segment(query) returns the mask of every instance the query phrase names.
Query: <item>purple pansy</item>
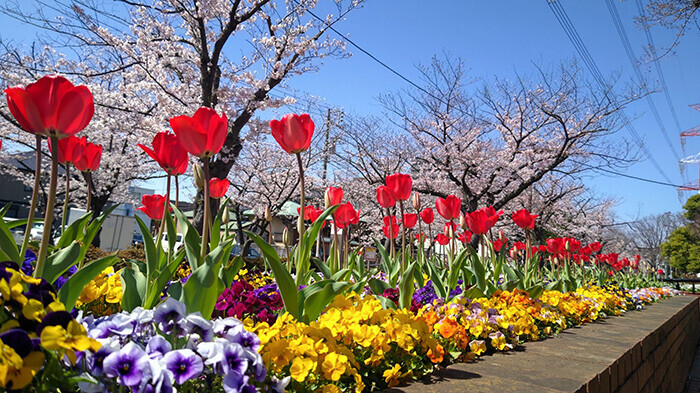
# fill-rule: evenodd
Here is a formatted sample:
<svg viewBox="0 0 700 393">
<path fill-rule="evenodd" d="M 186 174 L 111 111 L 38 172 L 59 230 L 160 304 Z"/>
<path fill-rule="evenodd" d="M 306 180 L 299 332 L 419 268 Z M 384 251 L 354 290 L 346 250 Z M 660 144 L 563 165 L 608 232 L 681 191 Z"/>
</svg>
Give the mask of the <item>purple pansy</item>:
<svg viewBox="0 0 700 393">
<path fill-rule="evenodd" d="M 103 362 L 103 366 L 105 375 L 111 378 L 118 378 L 119 383 L 124 386 L 135 387 L 141 384 L 143 377 L 143 372 L 148 366 L 149 358 L 144 350 L 137 344 L 131 341 L 118 351 L 111 354 L 106 357 Z"/>
<path fill-rule="evenodd" d="M 167 334 L 172 333 L 179 321 L 183 319 L 186 314 L 186 308 L 184 304 L 172 298 L 169 297 L 155 309 L 153 316 L 155 322 L 157 323 L 160 330 Z"/>
<path fill-rule="evenodd" d="M 242 393 L 244 387 L 248 384 L 249 377 L 243 374 L 240 374 L 236 372 L 230 372 L 225 375 L 222 382 L 225 393 Z"/>
<path fill-rule="evenodd" d="M 180 385 L 188 380 L 193 379 L 199 376 L 203 370 L 203 363 L 201 358 L 190 349 L 182 349 L 169 352 L 163 356 L 163 361 L 167 369 L 173 373 L 175 382 Z"/>
<path fill-rule="evenodd" d="M 149 341 L 146 347 L 146 351 L 149 356 L 153 359 L 159 359 L 163 357 L 167 353 L 172 350 L 172 346 L 164 337 L 159 335 L 154 335 Z"/>
</svg>

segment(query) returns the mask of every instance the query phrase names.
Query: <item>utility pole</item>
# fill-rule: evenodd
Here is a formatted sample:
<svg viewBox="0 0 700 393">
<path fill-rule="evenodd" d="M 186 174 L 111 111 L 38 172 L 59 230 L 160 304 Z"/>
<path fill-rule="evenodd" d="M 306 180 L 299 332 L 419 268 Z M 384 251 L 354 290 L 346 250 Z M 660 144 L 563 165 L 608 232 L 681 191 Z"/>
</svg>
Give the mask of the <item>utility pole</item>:
<svg viewBox="0 0 700 393">
<path fill-rule="evenodd" d="M 327 175 L 327 171 L 329 158 L 329 145 L 331 122 L 331 114 L 332 112 L 330 107 L 327 111 L 327 114 L 325 124 L 325 132 L 323 165 L 322 178 L 322 185 L 326 186 Z"/>
</svg>

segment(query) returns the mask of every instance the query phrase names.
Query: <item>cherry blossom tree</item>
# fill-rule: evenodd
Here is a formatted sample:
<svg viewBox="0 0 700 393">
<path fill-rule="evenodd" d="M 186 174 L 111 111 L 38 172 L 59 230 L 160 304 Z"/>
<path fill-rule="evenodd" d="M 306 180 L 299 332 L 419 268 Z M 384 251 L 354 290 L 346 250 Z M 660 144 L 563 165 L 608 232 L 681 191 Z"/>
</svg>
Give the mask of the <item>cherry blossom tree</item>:
<svg viewBox="0 0 700 393">
<path fill-rule="evenodd" d="M 71 56 L 61 56 L 51 71 L 63 73 L 92 86 L 103 86 L 111 99 L 102 100 L 96 91 L 96 105 L 123 114 L 114 121 L 125 133 L 135 133 L 140 129 L 150 136 L 167 127 L 167 119 L 175 115 L 191 114 L 202 105 L 228 114 L 230 127 L 223 149 L 210 163 L 210 173 L 217 178 L 226 178 L 242 151 L 247 134 L 261 131 L 261 127 L 248 127 L 261 110 L 293 103 L 294 99 L 285 94 L 272 94 L 274 88 L 279 90 L 289 77 L 316 70 L 327 56 L 345 57 L 344 42 L 326 35 L 327 29 L 361 4 L 361 0 L 336 0 L 317 8 L 317 0 L 259 0 L 251 1 L 229 0 L 160 0 L 142 1 L 120 0 L 113 2 L 94 0 L 74 0 L 49 4 L 40 2 L 32 9 L 18 2 L 8 2 L 0 8 L 4 13 L 46 31 L 47 35 L 42 43 L 54 50 L 70 52 Z M 124 152 L 136 144 L 115 135 L 112 142 Z M 104 143 L 115 129 L 95 126 L 90 126 L 104 134 L 99 142 Z M 196 203 L 196 222 L 202 223 L 201 203 Z M 325 18 L 318 20 L 308 12 L 313 9 L 320 14 Z M 32 71 L 45 72 L 43 67 Z M 200 192 L 195 199 L 202 201 Z"/>
<path fill-rule="evenodd" d="M 498 79 L 476 90 L 462 61 L 448 58 L 442 60 L 435 58 L 429 66 L 420 68 L 425 81 L 421 89 L 411 89 L 379 97 L 387 112 L 387 119 L 357 120 L 347 126 L 347 147 L 338 159 L 348 163 L 348 176 L 375 186 L 382 183 L 386 175 L 399 171 L 412 174 L 414 181 L 414 189 L 432 198 L 456 195 L 462 199 L 462 211 L 471 211 L 487 205 L 506 210 L 525 207 L 539 213 L 538 206 L 527 198 L 529 190 L 542 201 L 542 209 L 560 207 L 551 205 L 558 200 L 570 209 L 587 210 L 573 197 L 584 193 L 571 193 L 572 189 L 582 190 L 581 174 L 593 167 L 620 168 L 635 159 L 635 152 L 620 138 L 613 138 L 613 134 L 622 125 L 615 113 L 621 108 L 612 102 L 625 104 L 639 97 L 632 94 L 609 100 L 612 90 L 600 91 L 585 84 L 575 64 L 562 66 L 551 73 L 538 69 L 535 78 L 518 77 L 515 81 Z M 546 223 L 553 230 L 571 217 L 552 217 Z M 609 211 L 609 203 L 600 204 L 602 212 Z"/>
<path fill-rule="evenodd" d="M 700 12 L 700 1 L 696 0 L 651 0 L 642 7 L 641 0 L 637 0 L 638 7 L 640 14 L 635 18 L 642 28 L 646 29 L 656 25 L 663 26 L 674 33 L 674 40 L 665 53 L 666 53 L 679 44 L 681 38 L 686 32 L 695 28 L 700 30 L 698 24 Z"/>
</svg>

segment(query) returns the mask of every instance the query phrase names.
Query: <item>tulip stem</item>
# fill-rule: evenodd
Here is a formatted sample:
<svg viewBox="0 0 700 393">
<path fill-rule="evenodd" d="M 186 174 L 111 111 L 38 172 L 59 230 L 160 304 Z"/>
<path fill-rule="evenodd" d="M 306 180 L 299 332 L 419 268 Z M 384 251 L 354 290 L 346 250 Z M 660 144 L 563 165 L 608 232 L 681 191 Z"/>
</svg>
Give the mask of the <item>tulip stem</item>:
<svg viewBox="0 0 700 393">
<path fill-rule="evenodd" d="M 85 177 L 87 184 L 87 195 L 86 210 L 86 214 L 90 212 L 91 211 L 92 197 L 92 185 L 91 172 L 87 171 L 89 172 L 85 172 Z"/>
<path fill-rule="evenodd" d="M 339 263 L 340 255 L 338 237 L 338 225 L 337 227 L 335 220 L 333 223 L 334 240 L 333 245 L 333 264 L 332 262 L 333 269 L 332 273 L 338 272 L 339 268 Z"/>
<path fill-rule="evenodd" d="M 175 206 L 177 208 L 179 208 L 179 176 L 177 175 L 175 175 L 175 197 L 176 195 Z"/>
<path fill-rule="evenodd" d="M 393 223 L 391 219 L 391 212 L 390 208 L 387 208 L 387 216 L 389 220 L 389 225 L 388 223 L 389 230 L 389 234 L 390 240 L 389 238 L 391 250 L 390 251 L 392 260 L 395 259 L 395 249 L 394 240 L 393 227 Z"/>
<path fill-rule="evenodd" d="M 34 277 L 42 277 L 45 263 L 48 253 L 48 248 L 51 234 L 51 230 L 53 218 L 53 212 L 55 204 L 55 197 L 57 185 L 58 169 L 58 138 L 53 135 L 50 139 L 52 153 L 50 158 L 52 159 L 49 192 L 45 213 L 43 233 L 37 261 L 36 269 L 34 273 Z"/>
<path fill-rule="evenodd" d="M 203 216 L 202 237 L 202 241 L 200 257 L 200 264 L 204 263 L 204 259 L 207 253 L 209 238 L 209 231 L 211 216 L 210 205 L 209 172 L 209 157 L 202 157 L 202 162 L 204 177 L 204 211 Z"/>
<path fill-rule="evenodd" d="M 299 221 L 301 224 L 297 226 L 300 231 L 299 236 L 300 241 L 305 232 L 304 214 L 305 212 L 305 186 L 303 164 L 302 159 L 300 153 L 296 153 L 296 156 L 299 170 L 300 180 L 300 186 L 301 190 L 300 197 L 300 217 Z"/>
<path fill-rule="evenodd" d="M 61 234 L 65 233 L 65 228 L 68 211 L 68 204 L 70 189 L 70 163 L 66 161 L 65 165 L 66 177 L 66 181 L 64 197 L 63 211 L 61 227 Z"/>
<path fill-rule="evenodd" d="M 431 228 L 431 224 L 428 224 L 428 228 L 429 234 L 428 233 L 429 239 L 429 243 L 428 252 L 428 256 L 431 256 L 432 254 L 433 241 Z"/>
<path fill-rule="evenodd" d="M 303 254 L 302 240 L 305 232 L 305 224 L 304 220 L 305 212 L 305 186 L 303 164 L 300 152 L 296 154 L 299 171 L 300 181 L 300 205 L 299 216 L 297 222 L 297 229 L 299 233 L 299 237 L 296 249 L 297 251 L 294 263 L 296 265 L 297 281 L 297 285 L 301 283 L 302 277 L 306 272 L 305 268 L 310 261 L 302 261 L 301 258 Z"/>
<path fill-rule="evenodd" d="M 449 222 L 449 229 L 448 234 L 450 234 L 450 250 L 449 265 L 449 269 L 452 269 L 452 267 L 454 263 L 455 254 L 456 250 L 456 235 L 454 227 L 454 221 L 452 218 Z"/>
<path fill-rule="evenodd" d="M 166 214 L 168 214 L 168 210 L 170 203 L 171 174 L 167 173 L 165 201 L 163 207 L 163 211 L 159 228 L 157 238 L 156 246 L 162 248 L 161 243 L 162 238 L 166 224 Z M 170 245 L 170 239 L 169 238 L 168 247 L 168 253 L 170 250 L 169 243 Z"/>
<path fill-rule="evenodd" d="M 344 235 L 345 239 L 344 246 L 344 263 L 343 268 L 344 268 L 348 267 L 349 261 L 349 248 L 350 228 L 350 224 L 347 224 L 345 228 L 344 229 Z"/>
<path fill-rule="evenodd" d="M 405 271 L 406 267 L 406 255 L 405 257 L 406 252 L 405 237 L 406 229 L 402 222 L 402 244 L 401 248 L 402 256 L 401 265 L 402 269 L 402 273 Z M 403 221 L 404 213 L 404 209 L 403 202 L 401 199 L 399 202 L 401 217 Z"/>
<path fill-rule="evenodd" d="M 20 258 L 24 258 L 28 245 L 34 218 L 38 198 L 38 194 L 40 186 L 41 170 L 41 143 L 42 139 L 40 135 L 36 135 L 36 153 L 35 172 L 34 185 L 32 193 L 32 197 L 28 214 L 27 223 L 26 222 L 24 237 L 20 253 Z M 16 262 L 20 263 L 23 261 L 18 261 Z"/>
</svg>

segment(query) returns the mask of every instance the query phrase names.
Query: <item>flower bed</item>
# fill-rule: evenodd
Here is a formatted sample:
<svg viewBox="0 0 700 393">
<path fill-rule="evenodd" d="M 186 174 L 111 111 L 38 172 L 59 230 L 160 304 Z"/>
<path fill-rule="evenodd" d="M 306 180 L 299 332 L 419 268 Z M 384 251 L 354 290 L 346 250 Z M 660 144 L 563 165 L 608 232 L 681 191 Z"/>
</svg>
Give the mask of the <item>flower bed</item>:
<svg viewBox="0 0 700 393">
<path fill-rule="evenodd" d="M 91 245 L 115 205 L 93 217 L 90 174 L 98 170 L 102 147 L 75 135 L 88 125 L 94 113 L 93 97 L 85 86 L 75 86 L 61 76 L 47 76 L 26 87 L 7 88 L 8 106 L 21 128 L 37 137 L 36 160 L 42 157 L 41 137 L 49 139 L 51 167 L 42 238 L 36 255 L 29 251 L 28 230 L 19 248 L 10 233 L 16 226 L 32 227 L 39 189 L 34 190 L 28 219 L 9 222 L 3 218 L 9 207 L 0 208 L 0 257 L 9 261 L 0 263 L 0 386 L 7 390 L 109 392 L 172 392 L 221 391 L 232 393 L 263 391 L 323 392 L 370 391 L 394 386 L 443 366 L 497 351 L 508 351 L 528 340 L 540 340 L 569 327 L 631 310 L 675 293 L 654 287 L 658 275 L 640 269 L 640 256 L 620 259 L 617 253 L 599 254 L 603 246 L 598 241 L 585 245 L 571 237 L 539 239 L 543 244 L 532 244 L 537 216 L 524 209 L 512 212 L 508 225 L 517 227 L 512 248 L 503 234 L 494 229 L 504 212 L 490 205 L 462 213 L 463 201 L 453 194 L 435 198 L 428 207 L 422 205 L 410 174 L 394 173 L 385 177 L 376 194 L 388 248 L 374 240 L 379 267 L 368 269 L 360 249 L 350 249 L 352 229 L 360 228 L 360 211 L 344 199 L 343 188 L 330 187 L 325 190 L 324 209 L 306 205 L 303 153 L 309 149 L 315 125 L 308 114 L 289 114 L 270 123 L 272 135 L 283 150 L 297 157 L 300 192 L 296 244 L 291 244 L 289 229 L 282 231 L 286 260 L 262 238 L 263 232 L 242 232 L 259 248 L 269 273 L 246 272 L 241 256 L 232 257 L 236 240 L 229 227 L 229 179 L 212 177 L 210 163 L 222 148 L 229 129 L 227 115 L 204 106 L 190 116 L 174 116 L 168 121 L 174 132 L 157 132 L 149 146 L 138 144 L 166 173 L 166 195 L 143 195 L 141 211 L 157 224 L 152 226 L 135 216 L 142 235 L 144 250 L 133 250 L 124 261 L 116 254 L 96 252 Z M 67 177 L 63 219 L 68 211 L 70 167 L 78 169 L 87 183 L 87 214 L 68 224 L 62 222 L 61 238 L 50 244 L 59 175 Z M 202 223 L 200 231 L 171 200 L 171 181 L 184 174 L 193 156 L 199 160 L 191 172 L 202 197 Z M 323 259 L 313 256 L 314 246 L 331 218 L 334 231 L 330 251 Z M 433 202 L 439 216 L 436 228 L 444 229 L 433 239 Z M 222 198 L 216 209 L 212 209 L 210 200 Z M 41 179 L 41 165 L 36 165 L 35 179 Z M 273 222 L 269 206 L 264 219 Z"/>
<path fill-rule="evenodd" d="M 271 375 L 286 382 L 290 391 L 318 391 L 329 392 L 374 390 L 395 386 L 402 382 L 422 376 L 437 366 L 470 359 L 487 353 L 510 350 L 522 342 L 539 340 L 555 334 L 567 328 L 638 308 L 644 304 L 678 294 L 674 290 L 667 288 L 650 288 L 628 292 L 613 286 L 605 288 L 591 285 L 569 294 L 547 290 L 540 299 L 533 299 L 521 291 L 503 291 L 490 298 L 468 299 L 462 298 L 446 303 L 439 301 L 424 306 L 415 314 L 407 310 L 398 311 L 382 309 L 380 301 L 373 296 L 350 295 L 337 297 L 318 321 L 307 324 L 296 321 L 285 313 L 273 323 L 257 323 L 252 329 L 260 336 L 262 357 Z"/>
</svg>

